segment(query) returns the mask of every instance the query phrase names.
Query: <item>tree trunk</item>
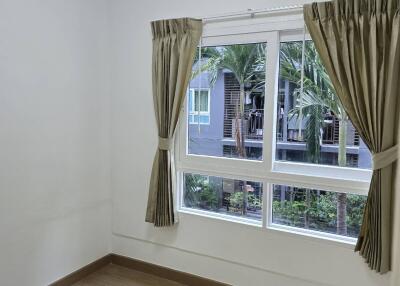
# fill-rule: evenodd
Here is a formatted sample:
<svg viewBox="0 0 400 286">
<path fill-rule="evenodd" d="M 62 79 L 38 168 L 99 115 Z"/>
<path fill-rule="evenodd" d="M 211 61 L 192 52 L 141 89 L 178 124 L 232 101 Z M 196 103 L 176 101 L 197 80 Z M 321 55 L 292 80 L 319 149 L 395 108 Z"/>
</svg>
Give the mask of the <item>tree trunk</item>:
<svg viewBox="0 0 400 286">
<path fill-rule="evenodd" d="M 246 158 L 245 137 L 245 126 L 244 121 L 245 123 L 244 105 L 245 95 L 244 84 L 240 82 L 240 87 L 239 108 L 239 112 L 238 116 L 240 119 L 240 128 L 236 128 L 239 130 L 237 146 L 238 154 L 240 158 Z M 243 207 L 242 214 L 245 215 L 247 214 L 248 199 L 247 188 L 246 189 L 247 182 L 243 180 L 243 185 L 242 189 L 243 193 Z"/>
<path fill-rule="evenodd" d="M 347 235 L 347 225 L 346 221 L 347 205 L 347 195 L 344 193 L 338 193 L 337 196 L 337 234 L 342 235 Z M 341 168 L 346 166 L 346 145 L 347 127 L 346 123 L 347 123 L 345 119 L 341 119 L 339 122 L 339 139 L 338 160 L 338 164 Z"/>
<path fill-rule="evenodd" d="M 281 186 L 280 189 L 280 204 L 282 208 L 285 206 L 286 197 L 286 193 L 285 189 L 287 189 L 287 187 Z"/>
<path fill-rule="evenodd" d="M 311 194 L 310 189 L 306 189 L 306 195 L 305 193 L 306 199 L 306 210 L 304 216 L 304 227 L 307 229 L 309 229 L 310 225 L 309 213 L 308 213 L 311 207 Z"/>
<path fill-rule="evenodd" d="M 245 119 L 244 106 L 245 94 L 244 85 L 242 82 L 240 85 L 239 110 L 239 114 L 237 115 L 240 120 L 240 128 L 238 128 L 239 135 L 238 138 L 237 147 L 240 159 L 241 158 L 246 158 L 245 139 Z"/>
</svg>

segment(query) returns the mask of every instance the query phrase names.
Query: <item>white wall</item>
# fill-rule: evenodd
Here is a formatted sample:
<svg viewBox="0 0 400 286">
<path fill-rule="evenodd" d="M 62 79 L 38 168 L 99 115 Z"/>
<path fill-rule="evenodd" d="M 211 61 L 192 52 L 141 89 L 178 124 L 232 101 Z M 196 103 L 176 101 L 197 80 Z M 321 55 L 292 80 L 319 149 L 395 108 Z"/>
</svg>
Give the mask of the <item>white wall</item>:
<svg viewBox="0 0 400 286">
<path fill-rule="evenodd" d="M 154 19 L 191 16 L 201 16 L 246 9 L 274 7 L 291 4 L 302 4 L 303 0 L 279 0 L 219 1 L 211 0 L 195 1 L 191 0 L 149 1 L 141 1 L 117 0 L 111 7 L 111 95 L 111 186 L 113 194 L 113 248 L 114 252 L 230 283 L 243 286 L 258 285 L 290 286 L 307 285 L 361 285 L 365 286 L 380 285 L 384 286 L 389 284 L 389 275 L 382 276 L 370 271 L 359 256 L 349 247 L 320 240 L 310 239 L 273 231 L 262 231 L 253 227 L 190 215 L 181 214 L 179 224 L 174 228 L 156 229 L 151 225 L 144 222 L 151 165 L 157 143 L 151 91 L 151 38 L 149 22 Z"/>
<path fill-rule="evenodd" d="M 151 39 L 149 21 L 160 18 L 207 15 L 250 8 L 262 8 L 301 3 L 301 0 L 266 1 L 262 0 L 236 1 L 214 1 L 172 0 L 168 1 L 98 0 L 0 0 L 0 285 L 45 285 L 112 251 L 121 254 L 237 285 L 307 286 L 312 285 L 388 285 L 389 276 L 374 275 L 351 249 L 343 245 L 276 232 L 189 215 L 180 215 L 180 224 L 172 228 L 156 229 L 144 221 L 151 164 L 157 142 L 151 92 Z M 113 203 L 111 237 L 110 189 Z"/>
<path fill-rule="evenodd" d="M 0 285 L 11 286 L 44 286 L 110 252 L 110 213 L 111 209 L 109 187 L 109 95 L 107 59 L 108 51 L 108 37 L 107 1 L 99 0 L 34 0 L 0 0 Z"/>
</svg>

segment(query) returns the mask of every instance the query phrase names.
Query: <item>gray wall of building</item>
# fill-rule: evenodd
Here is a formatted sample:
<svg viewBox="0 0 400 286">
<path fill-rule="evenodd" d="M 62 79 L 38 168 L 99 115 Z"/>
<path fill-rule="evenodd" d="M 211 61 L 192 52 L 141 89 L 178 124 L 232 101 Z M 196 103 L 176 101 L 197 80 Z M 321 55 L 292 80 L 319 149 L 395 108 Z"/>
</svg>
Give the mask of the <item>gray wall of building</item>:
<svg viewBox="0 0 400 286">
<path fill-rule="evenodd" d="M 220 71 L 214 86 L 211 86 L 210 95 L 210 124 L 188 124 L 188 131 L 189 137 L 188 146 L 189 154 L 197 154 L 215 156 L 222 156 L 223 154 L 222 140 L 223 136 L 224 112 L 224 75 L 222 71 Z M 189 85 L 190 88 L 210 88 L 209 77 L 208 72 L 204 72 L 192 80 Z"/>
</svg>

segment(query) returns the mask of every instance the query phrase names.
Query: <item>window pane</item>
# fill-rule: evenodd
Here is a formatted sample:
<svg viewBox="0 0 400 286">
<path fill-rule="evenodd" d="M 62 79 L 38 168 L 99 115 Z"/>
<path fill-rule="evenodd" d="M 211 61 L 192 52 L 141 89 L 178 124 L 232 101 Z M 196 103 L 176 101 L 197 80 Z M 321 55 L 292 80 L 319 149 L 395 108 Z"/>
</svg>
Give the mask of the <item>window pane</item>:
<svg viewBox="0 0 400 286">
<path fill-rule="evenodd" d="M 199 123 L 208 124 L 209 122 L 209 115 L 200 115 L 199 121 L 201 122 Z"/>
<path fill-rule="evenodd" d="M 200 120 L 200 124 L 190 124 L 188 128 L 188 153 L 222 157 L 231 157 L 256 160 L 262 160 L 262 151 L 265 86 L 265 43 L 206 47 L 201 50 L 202 60 L 196 59 L 193 68 L 193 74 L 189 88 L 194 89 L 197 95 L 200 89 L 200 102 L 195 104 L 196 108 L 200 104 L 200 113 L 206 112 L 209 114 L 200 114 L 200 117 L 193 118 L 196 123 Z M 189 122 L 191 120 L 189 112 Z M 229 154 L 225 151 L 229 149 Z"/>
<path fill-rule="evenodd" d="M 366 200 L 366 196 L 325 191 L 321 190 L 309 189 L 292 187 L 280 185 L 275 185 L 273 193 L 273 214 L 272 223 L 277 224 L 306 229 L 352 237 L 357 237 L 359 233 L 365 204 Z"/>
<path fill-rule="evenodd" d="M 197 209 L 246 218 L 261 221 L 262 217 L 262 183 L 223 178 L 219 177 L 198 175 L 186 173 L 184 176 L 184 182 L 183 205 L 189 208 Z"/>
<path fill-rule="evenodd" d="M 197 91 L 195 91 L 194 94 L 194 111 L 197 111 L 195 112 L 199 111 L 199 99 L 198 95 L 199 95 Z"/>
<path fill-rule="evenodd" d="M 201 115 L 199 116 L 195 113 L 194 115 L 190 115 L 189 118 L 191 124 L 199 124 L 197 123 L 204 124 L 209 124 L 210 120 L 210 116 L 208 115 Z"/>
<path fill-rule="evenodd" d="M 208 91 L 201 91 L 200 96 L 200 111 L 203 112 L 208 112 Z"/>
<path fill-rule="evenodd" d="M 280 59 L 279 88 L 277 112 L 276 159 L 289 161 L 363 168 L 371 169 L 371 154 L 346 115 L 342 106 L 333 89 L 332 85 L 320 60 L 312 41 L 306 41 L 305 49 L 304 82 L 303 94 L 300 89 L 303 42 L 283 42 L 280 46 Z"/>
<path fill-rule="evenodd" d="M 188 96 L 189 98 L 188 102 L 189 112 L 193 112 L 194 111 L 193 106 L 193 96 L 194 98 L 193 90 L 189 90 Z"/>
</svg>

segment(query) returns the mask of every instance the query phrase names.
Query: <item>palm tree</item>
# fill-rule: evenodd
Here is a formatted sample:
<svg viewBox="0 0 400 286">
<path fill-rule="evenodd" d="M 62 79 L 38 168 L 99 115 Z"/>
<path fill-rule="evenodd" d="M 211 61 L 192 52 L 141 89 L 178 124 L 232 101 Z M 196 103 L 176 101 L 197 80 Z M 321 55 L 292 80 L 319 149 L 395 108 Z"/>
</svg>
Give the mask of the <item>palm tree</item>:
<svg viewBox="0 0 400 286">
<path fill-rule="evenodd" d="M 200 61 L 197 55 L 195 60 L 200 67 L 193 72 L 192 78 L 200 73 L 204 71 L 208 71 L 210 84 L 214 85 L 216 81 L 219 71 L 226 69 L 233 73 L 239 85 L 239 100 L 235 112 L 235 133 L 234 135 L 237 152 L 240 158 L 246 158 L 245 137 L 245 86 L 251 86 L 251 90 L 249 91 L 249 95 L 256 89 L 265 84 L 265 44 L 245 44 L 241 45 L 232 45 L 219 47 L 203 48 L 200 55 L 205 59 Z M 243 215 L 247 210 L 247 199 L 246 182 L 243 182 Z"/>
<path fill-rule="evenodd" d="M 311 163 L 319 163 L 320 157 L 320 148 L 322 140 L 322 129 L 324 126 L 324 114 L 332 114 L 338 119 L 339 125 L 338 166 L 346 166 L 346 143 L 347 125 L 348 117 L 340 101 L 336 95 L 331 82 L 312 42 L 308 41 L 305 46 L 305 57 L 303 87 L 303 92 L 299 87 L 294 90 L 293 95 L 296 99 L 296 106 L 290 112 L 289 117 L 296 118 L 301 122 L 304 118 L 306 121 L 306 132 L 305 136 L 307 147 L 308 158 Z M 281 50 L 281 69 L 280 73 L 281 77 L 300 86 L 301 77 L 302 59 L 302 52 L 303 46 L 301 42 L 282 43 Z M 346 194 L 337 193 L 337 233 L 343 235 L 347 235 L 346 216 L 346 204 L 347 198 Z"/>
<path fill-rule="evenodd" d="M 227 69 L 233 73 L 239 85 L 239 100 L 235 114 L 236 125 L 235 132 L 235 138 L 236 146 L 239 157 L 246 158 L 244 126 L 245 104 L 245 86 L 251 85 L 250 94 L 257 88 L 265 84 L 265 44 L 244 44 L 242 45 L 234 45 L 219 47 L 210 47 L 202 49 L 202 55 L 205 59 L 200 68 L 195 70 L 194 76 L 204 71 L 208 71 L 210 84 L 215 85 L 219 70 Z M 195 57 L 198 61 L 198 56 Z"/>
</svg>

